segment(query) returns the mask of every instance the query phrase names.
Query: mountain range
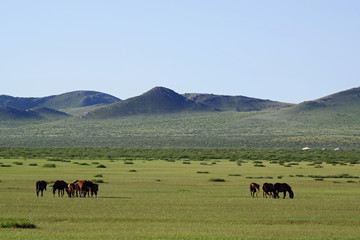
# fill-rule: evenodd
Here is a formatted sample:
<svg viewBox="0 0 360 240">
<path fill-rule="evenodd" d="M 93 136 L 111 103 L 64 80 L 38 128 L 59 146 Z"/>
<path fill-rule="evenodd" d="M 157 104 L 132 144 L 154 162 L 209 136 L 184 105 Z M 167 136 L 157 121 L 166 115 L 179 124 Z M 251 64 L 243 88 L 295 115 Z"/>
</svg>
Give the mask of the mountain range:
<svg viewBox="0 0 360 240">
<path fill-rule="evenodd" d="M 179 94 L 172 90 L 164 87 L 155 87 L 139 96 L 123 100 L 105 93 L 93 91 L 76 91 L 62 94 L 39 98 L 25 98 L 0 95 L 0 120 L 4 121 L 21 120 L 55 120 L 73 117 L 79 117 L 83 119 L 105 119 L 139 115 L 152 115 L 173 113 L 210 112 L 222 112 L 227 111 L 242 112 L 246 112 L 288 108 L 295 112 L 312 111 L 322 109 L 358 108 L 360 101 L 360 88 L 355 88 L 332 94 L 328 96 L 311 101 L 307 101 L 299 104 L 293 104 L 241 96 L 234 96 L 194 93 Z"/>
</svg>

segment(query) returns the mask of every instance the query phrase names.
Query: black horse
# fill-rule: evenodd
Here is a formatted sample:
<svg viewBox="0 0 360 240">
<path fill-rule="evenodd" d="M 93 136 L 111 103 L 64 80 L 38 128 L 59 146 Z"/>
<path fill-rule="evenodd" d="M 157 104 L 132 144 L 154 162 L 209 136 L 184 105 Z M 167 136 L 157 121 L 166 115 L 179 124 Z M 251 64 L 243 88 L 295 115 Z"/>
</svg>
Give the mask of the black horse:
<svg viewBox="0 0 360 240">
<path fill-rule="evenodd" d="M 41 181 L 37 181 L 36 184 L 36 192 L 37 196 L 39 196 L 39 192 L 41 192 L 41 197 L 43 197 L 43 193 L 44 189 L 45 191 L 48 189 L 46 189 L 48 182 L 47 182 L 43 180 L 39 180 Z"/>
<path fill-rule="evenodd" d="M 275 198 L 279 198 L 279 193 L 282 192 L 284 193 L 283 198 L 287 197 L 286 196 L 286 192 L 290 193 L 289 194 L 290 199 L 293 199 L 294 198 L 294 194 L 291 188 L 288 184 L 284 183 L 276 183 L 274 186 L 274 190 Z"/>
<path fill-rule="evenodd" d="M 68 185 L 65 181 L 61 180 L 56 180 L 53 185 L 53 196 L 55 196 L 55 193 L 57 189 L 58 191 L 58 196 L 61 197 L 59 196 L 63 197 L 64 194 L 68 187 Z"/>
<path fill-rule="evenodd" d="M 273 184 L 271 183 L 264 183 L 262 186 L 263 193 L 263 197 L 271 197 L 269 198 L 274 197 L 275 199 L 275 189 Z"/>
</svg>

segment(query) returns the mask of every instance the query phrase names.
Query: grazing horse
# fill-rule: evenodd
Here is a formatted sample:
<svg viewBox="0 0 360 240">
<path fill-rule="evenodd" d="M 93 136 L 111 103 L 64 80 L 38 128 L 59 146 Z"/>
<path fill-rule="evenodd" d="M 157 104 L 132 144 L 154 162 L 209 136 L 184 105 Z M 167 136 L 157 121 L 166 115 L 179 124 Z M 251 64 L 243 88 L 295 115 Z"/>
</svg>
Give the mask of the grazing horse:
<svg viewBox="0 0 360 240">
<path fill-rule="evenodd" d="M 250 184 L 250 189 L 251 197 L 253 198 L 255 197 L 255 193 L 257 198 L 258 196 L 258 194 L 260 185 L 256 183 L 255 184 L 254 182 Z"/>
<path fill-rule="evenodd" d="M 59 197 L 64 195 L 65 191 L 68 187 L 68 185 L 65 181 L 61 180 L 56 180 L 53 185 L 53 196 L 55 196 L 55 193 L 57 189 L 58 191 L 58 195 Z"/>
<path fill-rule="evenodd" d="M 92 198 L 94 193 L 95 197 L 97 197 L 98 188 L 98 184 L 94 183 L 91 182 L 90 190 L 91 192 L 91 196 Z"/>
<path fill-rule="evenodd" d="M 271 183 L 264 183 L 262 186 L 263 194 L 263 198 L 266 197 L 266 198 L 269 197 L 271 198 L 272 197 L 276 198 L 275 197 L 275 192 L 274 185 Z"/>
<path fill-rule="evenodd" d="M 48 189 L 46 189 L 48 182 L 47 182 L 43 180 L 39 180 L 41 181 L 37 181 L 36 184 L 36 191 L 37 197 L 39 196 L 39 192 L 41 192 L 41 197 L 43 197 L 43 193 L 44 189 L 45 191 Z"/>
<path fill-rule="evenodd" d="M 284 183 L 276 183 L 274 186 L 275 192 L 274 190 L 275 194 L 275 198 L 279 198 L 279 192 L 283 192 L 284 193 L 283 198 L 287 197 L 286 196 L 286 192 L 290 193 L 289 194 L 289 196 L 292 200 L 294 196 L 294 194 L 291 188 L 288 184 Z"/>
<path fill-rule="evenodd" d="M 85 196 L 90 194 L 89 193 L 91 185 L 92 182 L 85 180 L 80 180 L 82 181 L 77 180 L 73 183 L 75 184 L 75 188 L 78 189 L 79 195 L 81 197 L 87 197 Z"/>
<path fill-rule="evenodd" d="M 76 188 L 74 183 L 69 183 L 71 184 L 68 184 L 66 191 L 69 197 L 72 198 L 70 197 L 75 197 L 75 194 Z"/>
</svg>

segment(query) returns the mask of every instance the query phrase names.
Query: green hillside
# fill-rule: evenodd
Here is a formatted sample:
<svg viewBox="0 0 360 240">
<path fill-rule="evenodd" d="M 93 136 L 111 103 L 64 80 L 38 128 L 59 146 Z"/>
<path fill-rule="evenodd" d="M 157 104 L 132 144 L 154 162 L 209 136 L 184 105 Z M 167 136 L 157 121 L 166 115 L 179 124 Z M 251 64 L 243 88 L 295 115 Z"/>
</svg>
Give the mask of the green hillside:
<svg viewBox="0 0 360 240">
<path fill-rule="evenodd" d="M 39 98 L 29 98 L 15 97 L 4 95 L 0 95 L 0 106 L 4 107 L 8 107 L 26 110 L 34 108 L 41 107 L 51 108 L 56 110 L 61 109 L 81 107 L 89 106 L 99 104 L 108 104 L 120 101 L 121 100 L 110 95 L 98 92 L 92 91 L 75 91 L 71 92 L 62 94 Z"/>
<path fill-rule="evenodd" d="M 274 108 L 279 108 L 290 107 L 295 104 L 284 103 L 275 101 L 258 99 L 242 96 L 229 96 L 209 94 L 202 94 L 188 93 L 183 95 L 189 99 L 194 101 L 217 109 L 223 111 L 237 111 L 241 112 L 254 111 L 260 111 L 265 109 Z"/>
<path fill-rule="evenodd" d="M 316 149 L 333 149 L 339 147 L 345 149 L 360 149 L 360 132 L 359 123 L 360 115 L 358 89 L 351 89 L 309 102 L 305 102 L 291 107 L 283 108 L 272 107 L 261 111 L 240 112 L 236 111 L 216 111 L 210 107 L 190 100 L 166 88 L 155 88 L 139 96 L 106 106 L 92 107 L 86 108 L 90 112 L 82 118 L 66 117 L 51 121 L 41 120 L 41 115 L 32 111 L 23 111 L 6 108 L 1 108 L 0 117 L 9 116 L 13 118 L 26 114 L 29 118 L 23 121 L 12 121 L 10 117 L 0 122 L 0 147 L 72 147 L 151 148 L 230 148 L 253 149 L 300 149 L 307 146 Z"/>
<path fill-rule="evenodd" d="M 42 117 L 37 113 L 33 111 L 22 110 L 9 107 L 0 107 L 0 121 L 9 121 L 28 120 L 40 120 Z"/>
<path fill-rule="evenodd" d="M 66 118 L 71 117 L 69 114 L 63 112 L 48 108 L 44 107 L 40 107 L 32 109 L 31 110 L 31 111 L 39 114 L 39 115 L 45 119 L 52 120 L 57 120 Z"/>
<path fill-rule="evenodd" d="M 215 111 L 215 109 L 205 105 L 197 103 L 184 97 L 177 93 L 172 90 L 162 87 L 156 87 L 139 96 L 135 97 L 94 110 L 89 112 L 82 117 L 85 119 L 105 119 L 109 118 L 120 117 L 143 114 L 148 115 L 158 114 L 177 113 L 184 112 L 211 111 Z"/>
</svg>

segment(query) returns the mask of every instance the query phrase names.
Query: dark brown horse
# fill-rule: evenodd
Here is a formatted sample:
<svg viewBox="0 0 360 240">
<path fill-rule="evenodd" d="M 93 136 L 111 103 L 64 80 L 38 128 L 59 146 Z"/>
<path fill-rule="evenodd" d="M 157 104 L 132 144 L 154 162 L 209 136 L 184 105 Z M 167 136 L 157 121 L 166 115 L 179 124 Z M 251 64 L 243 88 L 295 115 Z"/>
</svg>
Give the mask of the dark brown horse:
<svg viewBox="0 0 360 240">
<path fill-rule="evenodd" d="M 98 184 L 94 183 L 91 182 L 90 190 L 91 192 L 91 196 L 92 198 L 94 193 L 95 197 L 97 197 L 98 188 Z"/>
<path fill-rule="evenodd" d="M 258 196 L 258 194 L 260 185 L 256 183 L 255 184 L 254 182 L 250 184 L 250 189 L 251 197 L 253 198 L 255 197 L 255 193 L 257 198 Z"/>
<path fill-rule="evenodd" d="M 44 189 L 45 191 L 48 189 L 46 189 L 48 182 L 47 182 L 43 180 L 39 180 L 41 181 L 37 181 L 36 184 L 36 191 L 37 197 L 39 196 L 39 192 L 41 192 L 41 197 L 43 197 L 43 193 Z"/>
<path fill-rule="evenodd" d="M 262 186 L 263 193 L 263 197 L 271 197 L 269 198 L 274 197 L 275 199 L 275 192 L 274 185 L 271 183 L 264 183 Z"/>
<path fill-rule="evenodd" d="M 286 192 L 290 193 L 289 194 L 289 196 L 292 200 L 294 198 L 294 194 L 291 188 L 288 184 L 284 183 L 276 183 L 274 186 L 274 188 L 275 198 L 279 198 L 279 193 L 282 192 L 284 193 L 283 198 L 287 197 L 286 196 Z"/>
<path fill-rule="evenodd" d="M 66 188 L 67 190 L 68 185 L 65 181 L 61 180 L 56 180 L 53 185 L 53 196 L 55 196 L 55 193 L 57 189 L 58 191 L 58 195 L 59 197 L 64 195 Z"/>
</svg>

